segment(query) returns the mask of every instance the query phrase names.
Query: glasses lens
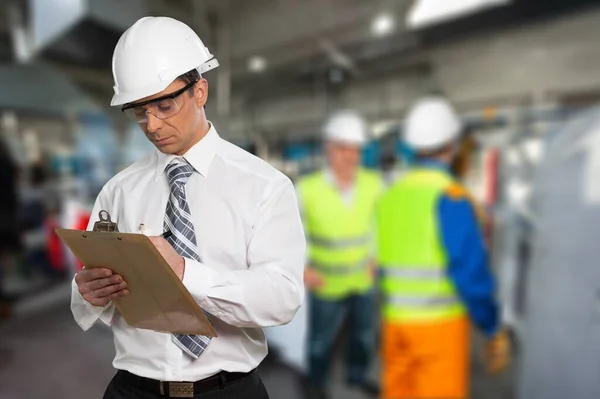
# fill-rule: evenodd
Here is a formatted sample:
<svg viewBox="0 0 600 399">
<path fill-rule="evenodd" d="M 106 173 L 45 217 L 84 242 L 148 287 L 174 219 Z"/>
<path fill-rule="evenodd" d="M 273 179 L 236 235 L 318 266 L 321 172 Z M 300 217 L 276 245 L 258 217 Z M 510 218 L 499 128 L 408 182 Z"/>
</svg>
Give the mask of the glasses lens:
<svg viewBox="0 0 600 399">
<path fill-rule="evenodd" d="M 180 108 L 175 99 L 163 99 L 141 106 L 126 109 L 124 112 L 128 118 L 137 123 L 147 123 L 148 119 L 148 114 L 152 114 L 157 118 L 162 120 L 173 116 L 179 112 Z"/>
<path fill-rule="evenodd" d="M 176 99 L 163 99 L 158 101 L 151 103 L 147 105 L 148 111 L 160 119 L 165 119 L 170 117 L 178 113 L 180 108 L 175 100 Z"/>
<path fill-rule="evenodd" d="M 141 106 L 143 107 L 139 107 L 129 108 L 125 110 L 124 111 L 125 115 L 131 120 L 137 123 L 144 123 L 147 121 L 146 108 L 146 107 Z"/>
</svg>

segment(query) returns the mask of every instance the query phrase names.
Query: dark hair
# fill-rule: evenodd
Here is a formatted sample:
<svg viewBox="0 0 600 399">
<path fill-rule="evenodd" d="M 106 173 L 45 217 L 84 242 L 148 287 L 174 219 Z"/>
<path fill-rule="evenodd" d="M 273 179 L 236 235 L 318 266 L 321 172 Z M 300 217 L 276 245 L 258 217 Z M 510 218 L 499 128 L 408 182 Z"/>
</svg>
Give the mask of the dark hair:
<svg viewBox="0 0 600 399">
<path fill-rule="evenodd" d="M 191 70 L 181 75 L 176 79 L 178 79 L 182 81 L 186 84 L 199 81 L 201 79 L 201 75 L 196 68 Z M 194 87 L 193 86 L 189 88 L 188 92 L 190 96 L 193 96 L 194 91 Z"/>
</svg>

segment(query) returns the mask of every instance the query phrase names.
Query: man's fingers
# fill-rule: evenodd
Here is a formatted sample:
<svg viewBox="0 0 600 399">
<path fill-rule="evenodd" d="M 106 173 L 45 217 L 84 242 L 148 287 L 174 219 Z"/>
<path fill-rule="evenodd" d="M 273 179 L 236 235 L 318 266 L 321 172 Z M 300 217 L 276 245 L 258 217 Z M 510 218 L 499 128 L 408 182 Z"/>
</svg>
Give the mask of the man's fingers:
<svg viewBox="0 0 600 399">
<path fill-rule="evenodd" d="M 123 297 L 129 294 L 129 290 L 126 288 L 120 288 L 127 284 L 123 283 L 119 285 L 114 285 L 106 288 L 116 289 L 116 290 L 105 296 L 95 297 L 85 297 L 86 300 L 91 304 L 95 306 L 104 306 L 113 300 L 118 298 Z"/>
<path fill-rule="evenodd" d="M 120 290 L 111 294 L 109 298 L 112 300 L 125 296 L 129 294 L 129 290 L 127 289 L 123 289 L 121 290 Z"/>
<path fill-rule="evenodd" d="M 83 283 L 79 285 L 79 290 L 82 295 L 89 294 L 102 289 L 110 285 L 115 284 L 121 283 L 123 280 L 121 276 L 117 275 L 113 275 L 113 276 L 105 278 L 101 278 Z M 98 295 L 93 295 L 94 297 L 98 297 Z"/>
<path fill-rule="evenodd" d="M 117 275 L 108 278 L 104 278 L 96 280 L 89 284 L 93 285 L 92 286 L 94 291 L 100 290 L 110 285 L 114 284 L 118 284 L 122 282 L 123 280 L 121 276 Z"/>
<path fill-rule="evenodd" d="M 113 274 L 110 269 L 102 268 L 95 269 L 85 269 L 77 273 L 75 280 L 77 284 L 87 283 L 88 282 L 99 279 L 109 277 Z"/>
<path fill-rule="evenodd" d="M 105 287 L 99 290 L 97 290 L 92 293 L 94 297 L 100 298 L 104 297 L 108 297 L 112 294 L 121 290 L 125 289 L 128 285 L 124 282 L 122 282 L 118 284 L 113 284 Z"/>
</svg>

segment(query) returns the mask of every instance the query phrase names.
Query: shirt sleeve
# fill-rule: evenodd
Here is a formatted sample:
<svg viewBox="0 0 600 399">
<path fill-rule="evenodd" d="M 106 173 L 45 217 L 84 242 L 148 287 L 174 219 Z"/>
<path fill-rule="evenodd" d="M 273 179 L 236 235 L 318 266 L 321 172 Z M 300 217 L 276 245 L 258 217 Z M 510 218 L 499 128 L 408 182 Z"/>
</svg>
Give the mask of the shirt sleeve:
<svg viewBox="0 0 600 399">
<path fill-rule="evenodd" d="M 495 280 L 488 264 L 488 254 L 484 242 L 481 230 L 472 205 L 466 197 L 459 197 L 444 195 L 439 202 L 438 211 L 443 242 L 449 258 L 449 265 L 448 272 L 475 325 L 489 336 L 493 335 L 499 327 L 498 307 L 495 298 Z"/>
<path fill-rule="evenodd" d="M 109 326 L 111 325 L 115 310 L 115 305 L 111 302 L 104 307 L 94 306 L 85 300 L 80 293 L 74 278 L 72 282 L 71 303 L 71 310 L 77 324 L 85 331 L 92 327 L 98 320 Z M 110 197 L 105 186 L 99 194 L 92 211 L 91 217 L 87 227 L 88 231 L 92 230 L 95 222 L 98 221 L 94 217 L 103 209 L 110 212 L 108 207 Z"/>
<path fill-rule="evenodd" d="M 305 234 L 305 240 L 307 243 L 307 249 L 305 252 L 304 264 L 309 266 L 310 264 L 309 254 L 308 247 L 308 232 L 306 228 L 307 224 L 305 223 L 307 215 L 306 214 L 306 210 L 304 209 L 302 195 L 302 190 L 300 189 L 301 185 L 295 185 L 295 193 L 297 197 L 297 202 L 298 204 L 300 217 L 302 221 L 304 236 Z"/>
<path fill-rule="evenodd" d="M 305 238 L 299 212 L 297 197 L 290 180 L 276 182 L 272 188 L 268 189 L 259 207 L 258 214 L 247 249 L 248 269 L 235 271 L 225 270 L 217 265 L 203 263 L 185 258 L 184 284 L 202 308 L 214 316 L 231 325 L 239 327 L 268 327 L 286 324 L 291 321 L 304 299 L 303 275 L 306 247 Z"/>
</svg>

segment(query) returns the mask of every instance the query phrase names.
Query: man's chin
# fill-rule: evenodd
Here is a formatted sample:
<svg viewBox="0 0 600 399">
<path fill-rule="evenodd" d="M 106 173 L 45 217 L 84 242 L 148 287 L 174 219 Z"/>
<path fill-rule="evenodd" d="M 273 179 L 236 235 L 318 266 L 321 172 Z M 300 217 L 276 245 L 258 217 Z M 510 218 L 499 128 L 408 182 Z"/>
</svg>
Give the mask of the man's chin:
<svg viewBox="0 0 600 399">
<path fill-rule="evenodd" d="M 178 152 L 178 148 L 175 145 L 171 144 L 166 144 L 162 145 L 154 143 L 155 147 L 161 152 L 168 155 L 173 154 Z"/>
</svg>

